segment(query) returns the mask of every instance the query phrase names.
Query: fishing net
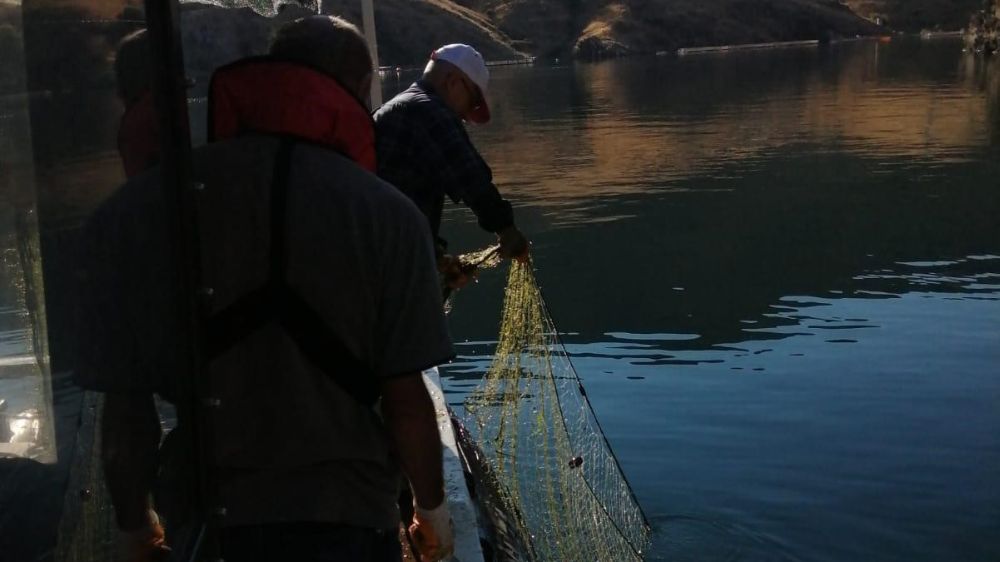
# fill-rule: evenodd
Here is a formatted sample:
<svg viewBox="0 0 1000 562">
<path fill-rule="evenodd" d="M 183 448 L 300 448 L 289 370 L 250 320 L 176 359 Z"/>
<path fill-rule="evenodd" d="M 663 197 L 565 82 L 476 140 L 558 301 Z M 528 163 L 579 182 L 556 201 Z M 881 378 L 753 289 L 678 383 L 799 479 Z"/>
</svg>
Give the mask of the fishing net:
<svg viewBox="0 0 1000 562">
<path fill-rule="evenodd" d="M 114 559 L 115 546 L 114 542 L 117 532 L 114 512 L 104 480 L 100 456 L 101 446 L 100 413 L 103 403 L 103 395 L 85 391 L 76 442 L 72 452 L 73 457 L 60 525 L 58 543 L 54 555 L 55 562 L 88 562 Z"/>
<path fill-rule="evenodd" d="M 501 264 L 503 260 L 499 252 L 500 246 L 497 244 L 479 250 L 459 255 L 459 259 L 462 263 L 464 268 L 484 269 L 497 267 Z"/>
<path fill-rule="evenodd" d="M 465 400 L 467 428 L 479 448 L 494 488 L 492 495 L 511 520 L 519 542 L 526 546 L 525 558 L 532 561 L 595 561 L 620 562 L 640 560 L 649 538 L 649 526 L 600 427 L 582 385 L 562 345 L 529 264 L 512 263 L 509 275 L 499 339 L 491 366 L 480 388 Z"/>
</svg>

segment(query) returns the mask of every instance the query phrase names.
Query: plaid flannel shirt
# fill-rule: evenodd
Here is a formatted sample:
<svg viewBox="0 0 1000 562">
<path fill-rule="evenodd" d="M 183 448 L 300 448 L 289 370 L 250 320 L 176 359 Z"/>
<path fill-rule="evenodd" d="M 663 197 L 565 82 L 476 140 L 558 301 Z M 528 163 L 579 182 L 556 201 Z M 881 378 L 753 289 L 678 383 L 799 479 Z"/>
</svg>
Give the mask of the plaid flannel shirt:
<svg viewBox="0 0 1000 562">
<path fill-rule="evenodd" d="M 492 171 L 473 145 L 461 120 L 433 91 L 426 81 L 419 81 L 383 105 L 375 114 L 378 176 L 397 187 L 413 200 L 428 219 L 434 236 L 443 244 L 438 235 L 445 195 L 468 206 L 476 215 L 480 226 L 490 232 L 496 232 L 514 223 L 511 204 L 503 199 L 492 181 Z"/>
</svg>

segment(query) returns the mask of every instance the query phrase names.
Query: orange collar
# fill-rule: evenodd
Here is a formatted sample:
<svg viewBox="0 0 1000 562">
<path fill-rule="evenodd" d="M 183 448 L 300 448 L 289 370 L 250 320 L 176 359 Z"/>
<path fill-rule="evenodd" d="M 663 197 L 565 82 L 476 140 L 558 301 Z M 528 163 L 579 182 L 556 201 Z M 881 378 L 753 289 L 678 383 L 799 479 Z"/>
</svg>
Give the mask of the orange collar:
<svg viewBox="0 0 1000 562">
<path fill-rule="evenodd" d="M 375 172 L 374 122 L 365 106 L 333 77 L 303 64 L 267 57 L 251 57 L 218 69 L 212 77 L 209 93 L 209 141 L 221 140 L 252 132 L 297 137 L 335 149 L 371 172 Z"/>
</svg>

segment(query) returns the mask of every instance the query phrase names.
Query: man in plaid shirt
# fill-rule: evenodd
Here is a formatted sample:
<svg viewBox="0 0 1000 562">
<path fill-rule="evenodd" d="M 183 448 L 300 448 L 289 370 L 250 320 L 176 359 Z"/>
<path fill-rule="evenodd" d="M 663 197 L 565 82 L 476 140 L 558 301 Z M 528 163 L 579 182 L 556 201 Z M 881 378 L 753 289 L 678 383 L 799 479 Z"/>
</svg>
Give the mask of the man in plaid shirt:
<svg viewBox="0 0 1000 562">
<path fill-rule="evenodd" d="M 468 206 L 476 215 L 482 229 L 498 234 L 501 256 L 525 260 L 528 252 L 528 241 L 514 224 L 512 206 L 502 197 L 493 183 L 491 170 L 473 145 L 462 122 L 486 123 L 491 117 L 485 95 L 489 74 L 481 55 L 467 44 L 450 44 L 433 52 L 421 79 L 381 107 L 375 114 L 378 175 L 404 192 L 424 213 L 437 242 L 438 264 L 449 285 L 454 288 L 462 287 L 468 280 L 458 266 L 457 259 L 446 253 L 446 242 L 438 236 L 445 195 Z"/>
</svg>

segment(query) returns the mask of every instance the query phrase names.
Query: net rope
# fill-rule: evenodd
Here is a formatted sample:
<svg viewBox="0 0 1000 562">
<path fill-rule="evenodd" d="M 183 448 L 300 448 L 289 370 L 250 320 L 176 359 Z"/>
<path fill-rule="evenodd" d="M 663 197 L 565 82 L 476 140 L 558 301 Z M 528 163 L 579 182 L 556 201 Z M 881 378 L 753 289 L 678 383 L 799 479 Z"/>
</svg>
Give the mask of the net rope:
<svg viewBox="0 0 1000 562">
<path fill-rule="evenodd" d="M 513 263 L 509 272 L 499 338 L 493 360 L 481 386 L 464 400 L 468 429 L 481 449 L 500 490 L 494 490 L 507 513 L 517 514 L 520 539 L 528 546 L 529 561 L 574 561 L 591 560 L 617 562 L 641 560 L 649 538 L 649 525 L 601 428 L 581 382 L 557 333 L 530 264 Z"/>
</svg>

